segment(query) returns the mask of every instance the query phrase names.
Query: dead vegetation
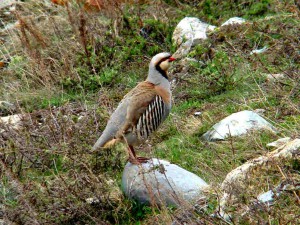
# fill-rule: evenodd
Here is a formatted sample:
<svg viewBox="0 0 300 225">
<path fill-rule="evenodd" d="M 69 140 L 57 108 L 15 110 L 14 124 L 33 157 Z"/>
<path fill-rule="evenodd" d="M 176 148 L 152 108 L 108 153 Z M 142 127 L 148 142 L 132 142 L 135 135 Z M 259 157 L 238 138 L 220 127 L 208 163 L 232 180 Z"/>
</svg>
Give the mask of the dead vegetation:
<svg viewBox="0 0 300 225">
<path fill-rule="evenodd" d="M 86 11 L 83 4 L 72 0 L 64 6 L 54 5 L 47 1 L 28 0 L 21 3 L 8 19 L 19 22 L 14 28 L 1 32 L 0 57 L 9 62 L 6 68 L 0 70 L 0 94 L 6 100 L 13 102 L 16 107 L 13 112 L 23 114 L 20 130 L 0 123 L 1 201 L 4 220 L 19 224 L 167 224 L 175 221 L 179 224 L 224 224 L 229 223 L 210 215 L 219 213 L 218 205 L 222 195 L 219 185 L 228 172 L 249 160 L 268 153 L 265 144 L 282 136 L 299 137 L 300 120 L 299 115 L 299 14 L 291 2 L 269 6 L 269 11 L 279 13 L 267 18 L 258 18 L 241 26 L 228 26 L 210 34 L 210 39 L 198 46 L 193 47 L 189 56 L 205 63 L 199 64 L 190 64 L 183 77 L 179 67 L 175 71 L 174 105 L 172 115 L 152 140 L 140 149 L 148 154 L 167 159 L 203 177 L 214 187 L 206 201 L 179 210 L 141 206 L 126 199 L 120 191 L 120 178 L 126 159 L 124 151 L 118 147 L 112 151 L 105 151 L 98 155 L 90 152 L 91 147 L 102 131 L 110 114 L 127 90 L 145 77 L 149 57 L 160 51 L 174 51 L 171 41 L 172 29 L 182 17 L 195 11 L 190 7 L 202 7 L 200 14 L 208 13 L 207 1 L 172 1 L 139 1 L 139 5 L 124 5 L 117 1 L 105 1 L 105 8 L 99 12 Z M 257 193 L 272 189 L 282 181 L 299 184 L 299 160 L 292 160 L 286 163 L 271 163 L 247 181 L 246 187 L 235 190 L 238 197 L 229 210 L 234 216 L 233 223 L 284 224 L 296 224 L 299 220 L 299 189 L 296 194 L 289 190 L 276 199 L 273 206 L 257 205 Z M 265 115 L 280 130 L 279 134 L 260 133 L 219 143 L 203 143 L 199 137 L 213 124 L 233 112 L 258 108 L 266 109 Z M 287 78 L 283 81 L 268 82 L 262 74 L 283 73 Z M 223 22 L 228 15 L 221 17 L 217 10 L 218 16 L 205 15 L 206 21 Z M 250 55 L 250 51 L 268 46 L 267 55 Z M 193 115 L 196 110 L 204 113 L 199 118 Z M 95 200 L 91 203 L 85 201 L 90 198 Z M 246 3 L 255 5 L 257 0 Z M 5 110 L 5 116 L 13 113 Z M 209 8 L 215 6 L 212 0 Z M 265 15 L 263 11 L 256 16 Z M 257 15 L 249 14 L 252 19 Z"/>
</svg>

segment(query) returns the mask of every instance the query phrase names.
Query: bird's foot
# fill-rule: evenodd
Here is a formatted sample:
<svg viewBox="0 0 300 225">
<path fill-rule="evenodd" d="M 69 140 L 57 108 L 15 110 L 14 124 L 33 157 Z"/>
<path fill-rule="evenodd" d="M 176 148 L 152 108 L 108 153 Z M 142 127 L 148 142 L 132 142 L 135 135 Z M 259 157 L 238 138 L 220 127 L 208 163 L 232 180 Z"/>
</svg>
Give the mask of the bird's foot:
<svg viewBox="0 0 300 225">
<path fill-rule="evenodd" d="M 130 158 L 128 159 L 131 164 L 140 165 L 138 164 L 146 163 L 149 159 L 150 161 L 150 158 L 142 157 L 137 157 L 135 158 Z"/>
</svg>

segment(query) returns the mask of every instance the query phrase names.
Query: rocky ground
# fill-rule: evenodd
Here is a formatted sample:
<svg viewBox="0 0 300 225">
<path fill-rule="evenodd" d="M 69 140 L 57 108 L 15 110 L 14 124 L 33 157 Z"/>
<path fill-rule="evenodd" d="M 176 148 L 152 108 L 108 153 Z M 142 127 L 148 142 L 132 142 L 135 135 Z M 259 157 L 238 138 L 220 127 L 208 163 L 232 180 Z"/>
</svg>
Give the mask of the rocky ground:
<svg viewBox="0 0 300 225">
<path fill-rule="evenodd" d="M 300 222 L 299 130 L 300 126 L 300 77 L 299 8 L 292 0 L 284 3 L 274 1 L 221 1 L 148 1 L 133 5 L 112 1 L 104 1 L 103 8 L 93 10 L 84 3 L 73 2 L 63 5 L 54 4 L 50 1 L 5 1 L 0 2 L 0 88 L 1 211 L 2 223 L 39 224 L 252 224 L 296 224 Z M 173 95 L 173 108 L 170 116 L 148 142 L 138 148 L 139 155 L 158 159 L 140 166 L 134 166 L 126 162 L 127 155 L 122 144 L 103 152 L 92 152 L 91 147 L 100 135 L 110 115 L 124 95 L 139 82 L 145 79 L 149 61 L 153 55 L 163 51 L 171 51 L 177 59 L 170 71 Z"/>
</svg>

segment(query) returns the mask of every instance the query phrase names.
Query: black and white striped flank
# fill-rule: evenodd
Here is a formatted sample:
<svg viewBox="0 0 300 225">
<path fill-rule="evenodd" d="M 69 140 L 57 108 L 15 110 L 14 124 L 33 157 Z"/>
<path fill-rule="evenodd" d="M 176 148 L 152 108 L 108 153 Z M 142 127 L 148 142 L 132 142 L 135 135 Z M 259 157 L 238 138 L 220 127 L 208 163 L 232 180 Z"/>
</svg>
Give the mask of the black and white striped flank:
<svg viewBox="0 0 300 225">
<path fill-rule="evenodd" d="M 145 111 L 140 117 L 136 126 L 136 133 L 139 139 L 144 139 L 148 138 L 149 135 L 156 130 L 163 121 L 165 110 L 165 104 L 161 96 L 157 95 L 155 98 L 149 105 Z"/>
</svg>

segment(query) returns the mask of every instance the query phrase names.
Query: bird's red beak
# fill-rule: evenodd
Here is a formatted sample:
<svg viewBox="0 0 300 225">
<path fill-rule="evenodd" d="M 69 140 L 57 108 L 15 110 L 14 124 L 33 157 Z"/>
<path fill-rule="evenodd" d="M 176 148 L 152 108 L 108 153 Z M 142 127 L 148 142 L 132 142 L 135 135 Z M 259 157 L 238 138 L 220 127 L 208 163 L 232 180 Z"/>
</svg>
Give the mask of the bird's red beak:
<svg viewBox="0 0 300 225">
<path fill-rule="evenodd" d="M 171 62 L 177 59 L 173 57 L 170 57 L 169 60 L 169 62 Z"/>
</svg>

